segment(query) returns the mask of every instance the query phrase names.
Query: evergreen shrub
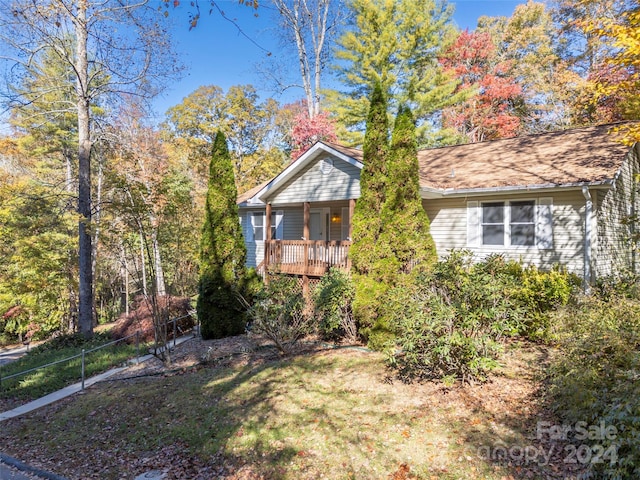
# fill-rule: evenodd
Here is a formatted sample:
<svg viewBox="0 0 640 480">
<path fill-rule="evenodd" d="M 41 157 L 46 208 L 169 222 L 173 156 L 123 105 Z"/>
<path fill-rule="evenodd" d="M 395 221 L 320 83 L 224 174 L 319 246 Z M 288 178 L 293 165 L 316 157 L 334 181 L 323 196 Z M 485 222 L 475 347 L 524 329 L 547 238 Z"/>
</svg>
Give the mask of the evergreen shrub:
<svg viewBox="0 0 640 480">
<path fill-rule="evenodd" d="M 387 351 L 389 361 L 403 379 L 483 380 L 489 371 L 497 366 L 496 360 L 502 348 L 502 341 L 509 337 L 521 336 L 531 339 L 547 338 L 550 330 L 549 313 L 555 308 L 568 302 L 575 287 L 575 278 L 558 268 L 544 273 L 533 267 L 523 268 L 520 263 L 505 260 L 502 255 L 493 255 L 476 264 L 470 251 L 454 251 L 435 265 L 430 274 L 423 274 L 412 283 L 400 285 L 390 290 L 383 303 L 386 310 L 381 316 L 395 336 L 395 348 Z"/>
<path fill-rule="evenodd" d="M 223 275 L 216 271 L 212 271 L 201 275 L 199 283 L 197 306 L 197 313 L 200 324 L 201 334 L 204 339 L 217 339 L 244 333 L 246 324 L 246 311 L 239 300 L 239 292 L 235 283 L 227 281 Z"/>
<path fill-rule="evenodd" d="M 610 276 L 598 279 L 595 288 L 596 293 L 603 299 L 609 299 L 617 297 L 623 297 L 633 299 L 640 300 L 640 274 L 630 271 L 625 271 L 618 275 L 614 276 Z"/>
<path fill-rule="evenodd" d="M 246 321 L 245 310 L 239 299 L 244 293 L 246 269 L 245 265 L 246 251 L 241 225 L 238 220 L 237 192 L 231 159 L 224 134 L 218 132 L 215 138 L 209 168 L 209 178 L 200 248 L 200 274 L 196 309 L 201 327 L 201 334 L 204 339 L 219 338 L 244 333 Z"/>
<path fill-rule="evenodd" d="M 268 283 L 255 295 L 253 305 L 247 305 L 250 322 L 248 328 L 251 335 L 265 338 L 273 343 L 280 353 L 287 354 L 292 352 L 301 338 L 313 332 L 312 318 L 305 314 L 305 300 L 300 287 L 296 278 L 288 276 L 275 274 L 270 276 Z"/>
<path fill-rule="evenodd" d="M 344 339 L 354 343 L 358 337 L 358 330 L 353 313 L 353 301 L 355 294 L 355 288 L 349 274 L 341 270 L 333 268 L 322 277 L 318 285 L 314 290 L 313 294 L 315 315 L 317 320 L 320 333 L 324 339 L 333 341 Z"/>
<path fill-rule="evenodd" d="M 599 461 L 590 463 L 590 478 L 607 479 L 640 479 L 640 302 L 620 296 L 603 299 L 596 295 L 582 298 L 579 302 L 558 310 L 554 316 L 561 354 L 557 355 L 552 365 L 550 379 L 550 403 L 563 424 L 574 425 L 578 422 L 615 429 L 611 435 L 582 439 L 569 438 L 581 448 L 583 444 L 589 447 L 589 453 L 600 453 Z"/>
</svg>

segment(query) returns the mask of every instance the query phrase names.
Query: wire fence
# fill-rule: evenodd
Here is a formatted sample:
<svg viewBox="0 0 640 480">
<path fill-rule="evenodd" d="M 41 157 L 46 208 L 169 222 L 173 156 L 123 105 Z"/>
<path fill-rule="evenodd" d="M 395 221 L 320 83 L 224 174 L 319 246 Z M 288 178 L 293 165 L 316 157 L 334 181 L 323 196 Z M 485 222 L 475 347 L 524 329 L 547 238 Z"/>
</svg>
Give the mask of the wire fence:
<svg viewBox="0 0 640 480">
<path fill-rule="evenodd" d="M 137 330 L 134 334 L 109 342 L 87 350 L 82 349 L 80 353 L 65 358 L 6 376 L 2 376 L 2 365 L 0 365 L 0 391 L 2 388 L 2 382 L 10 379 L 19 377 L 36 371 L 80 358 L 81 360 L 81 370 L 80 374 L 82 391 L 85 387 L 86 371 L 86 356 L 89 354 L 125 341 L 135 337 L 136 339 L 136 355 L 135 360 L 136 364 L 140 362 L 140 337 L 143 331 Z M 168 326 L 173 323 L 173 348 L 175 348 L 178 334 L 184 335 L 190 329 L 184 330 L 177 325 L 177 321 L 194 316 L 195 311 L 191 311 L 186 315 L 167 321 L 164 326 Z M 154 350 L 154 354 L 161 352 L 166 348 L 169 348 L 168 341 L 165 345 L 159 346 L 156 338 Z M 191 328 L 194 332 L 198 331 L 198 327 L 197 323 Z"/>
</svg>

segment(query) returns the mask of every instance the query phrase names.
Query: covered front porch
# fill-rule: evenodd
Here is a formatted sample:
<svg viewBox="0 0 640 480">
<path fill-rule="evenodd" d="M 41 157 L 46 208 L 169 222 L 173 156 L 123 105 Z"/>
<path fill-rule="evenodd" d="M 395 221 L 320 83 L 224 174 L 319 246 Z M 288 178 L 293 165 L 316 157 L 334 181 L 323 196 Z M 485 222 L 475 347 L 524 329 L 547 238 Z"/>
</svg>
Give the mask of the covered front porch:
<svg viewBox="0 0 640 480">
<path fill-rule="evenodd" d="M 320 277 L 327 273 L 330 268 L 350 269 L 351 265 L 349 255 L 349 250 L 351 245 L 352 225 L 351 221 L 355 207 L 355 199 L 350 199 L 346 207 L 331 209 L 321 204 L 303 203 L 303 222 L 302 235 L 300 239 L 273 239 L 274 233 L 278 230 L 272 224 L 274 218 L 272 204 L 266 203 L 265 228 L 264 259 L 261 265 L 265 272 L 269 271 L 306 277 Z M 334 231 L 340 227 L 340 240 L 331 239 L 332 225 Z"/>
</svg>

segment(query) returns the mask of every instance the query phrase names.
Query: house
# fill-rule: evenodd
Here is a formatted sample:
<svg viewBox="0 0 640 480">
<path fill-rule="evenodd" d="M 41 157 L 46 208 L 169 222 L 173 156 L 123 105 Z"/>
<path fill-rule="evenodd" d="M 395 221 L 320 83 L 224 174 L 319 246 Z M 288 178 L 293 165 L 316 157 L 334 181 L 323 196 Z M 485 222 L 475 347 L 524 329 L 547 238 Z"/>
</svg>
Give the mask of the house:
<svg viewBox="0 0 640 480">
<path fill-rule="evenodd" d="M 453 249 L 468 249 L 479 259 L 494 253 L 544 269 L 559 263 L 591 284 L 597 278 L 618 274 L 628 269 L 638 271 L 636 252 L 629 239 L 636 231 L 635 222 L 624 221 L 639 212 L 638 175 L 640 171 L 638 146 L 629 147 L 622 144 L 613 132 L 614 125 L 602 125 L 493 141 L 424 150 L 418 153 L 422 202 L 431 222 L 431 232 L 439 255 L 443 256 Z M 281 272 L 313 278 L 323 275 L 330 266 L 349 268 L 348 250 L 351 243 L 351 219 L 360 191 L 359 178 L 362 165 L 362 151 L 320 141 L 270 181 L 241 195 L 237 200 L 248 250 L 247 265 L 261 268 L 273 266 Z"/>
</svg>

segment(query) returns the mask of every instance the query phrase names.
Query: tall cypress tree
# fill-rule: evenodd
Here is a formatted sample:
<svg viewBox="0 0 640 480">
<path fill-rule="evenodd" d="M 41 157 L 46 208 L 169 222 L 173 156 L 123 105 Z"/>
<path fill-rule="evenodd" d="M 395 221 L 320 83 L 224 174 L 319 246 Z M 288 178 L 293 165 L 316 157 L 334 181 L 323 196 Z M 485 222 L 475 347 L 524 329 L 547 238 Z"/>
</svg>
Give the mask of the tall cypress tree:
<svg viewBox="0 0 640 480">
<path fill-rule="evenodd" d="M 388 134 L 387 103 L 380 81 L 373 85 L 363 147 L 363 161 L 364 165 L 360 175 L 360 197 L 356 204 L 352 222 L 352 237 L 353 243 L 350 250 L 350 256 L 354 273 L 365 275 L 370 274 L 374 275 L 375 265 L 380 256 L 380 252 L 375 251 L 382 226 L 380 216 L 385 199 L 388 147 Z"/>
<path fill-rule="evenodd" d="M 360 197 L 357 201 L 352 221 L 353 229 L 353 241 L 350 252 L 355 290 L 353 306 L 354 315 L 360 327 L 360 331 L 368 340 L 371 346 L 381 348 L 386 340 L 385 333 L 380 340 L 376 340 L 378 323 L 381 312 L 381 301 L 390 284 L 385 275 L 385 265 L 389 255 L 386 246 L 378 241 L 382 231 L 381 213 L 385 200 L 387 180 L 388 134 L 387 103 L 381 84 L 378 82 L 373 86 L 363 148 L 363 167 L 360 177 Z"/>
<path fill-rule="evenodd" d="M 224 134 L 218 131 L 215 138 L 210 165 L 205 217 L 202 233 L 200 252 L 200 269 L 199 292 L 197 304 L 197 311 L 203 338 L 218 338 L 243 333 L 245 326 L 245 319 L 243 310 L 237 296 L 245 276 L 246 249 L 241 228 L 236 200 L 237 196 L 232 163 Z"/>
<path fill-rule="evenodd" d="M 419 170 L 415 122 L 411 110 L 406 106 L 400 106 L 395 122 L 392 136 L 388 166 L 387 189 L 381 215 L 382 227 L 379 242 L 387 245 L 392 258 L 387 261 L 388 266 L 399 273 L 405 273 L 415 269 L 428 269 L 436 259 L 435 244 L 430 233 L 430 221 L 423 207 L 419 189 Z"/>
</svg>

